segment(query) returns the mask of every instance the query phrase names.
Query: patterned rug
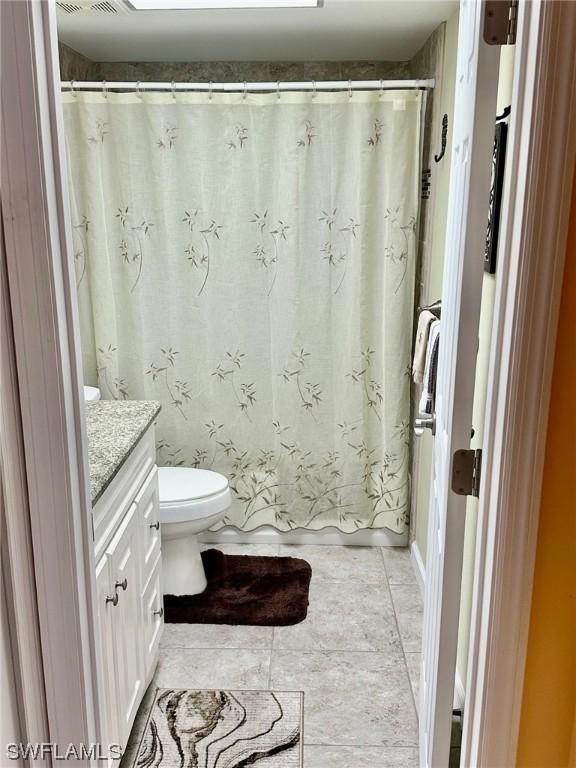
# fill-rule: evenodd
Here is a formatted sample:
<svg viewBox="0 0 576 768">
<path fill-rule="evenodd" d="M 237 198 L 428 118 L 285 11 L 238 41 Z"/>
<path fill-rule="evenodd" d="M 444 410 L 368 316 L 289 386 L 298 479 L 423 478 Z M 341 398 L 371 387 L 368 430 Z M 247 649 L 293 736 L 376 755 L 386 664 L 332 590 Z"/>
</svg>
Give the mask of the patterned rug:
<svg viewBox="0 0 576 768">
<path fill-rule="evenodd" d="M 293 692 L 197 690 L 158 688 L 133 768 L 245 768 L 256 765 L 260 768 L 302 768 L 302 742 L 303 692 Z"/>
</svg>

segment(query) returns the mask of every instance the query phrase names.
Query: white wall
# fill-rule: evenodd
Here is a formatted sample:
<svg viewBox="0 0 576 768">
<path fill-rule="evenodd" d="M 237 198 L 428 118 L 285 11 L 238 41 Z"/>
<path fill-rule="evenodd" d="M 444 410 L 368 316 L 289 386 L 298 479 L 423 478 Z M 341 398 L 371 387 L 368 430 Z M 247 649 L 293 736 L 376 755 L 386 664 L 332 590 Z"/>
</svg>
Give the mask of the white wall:
<svg viewBox="0 0 576 768">
<path fill-rule="evenodd" d="M 442 115 L 448 114 L 449 119 L 446 152 L 443 160 L 432 164 L 431 189 L 431 201 L 433 205 L 428 237 L 426 261 L 423 271 L 423 302 L 431 302 L 441 297 L 450 172 L 451 142 L 455 84 L 458 28 L 458 10 L 449 17 L 446 23 L 444 46 L 444 59 L 440 81 L 440 92 L 436 91 L 435 98 L 439 97 L 439 108 L 435 115 L 435 124 L 432 134 L 432 147 L 439 151 Z M 414 490 L 412 498 L 412 514 L 415 518 L 413 527 L 415 542 L 425 563 L 432 457 L 432 434 L 427 430 L 420 438 L 416 438 L 415 447 L 415 459 Z"/>
</svg>

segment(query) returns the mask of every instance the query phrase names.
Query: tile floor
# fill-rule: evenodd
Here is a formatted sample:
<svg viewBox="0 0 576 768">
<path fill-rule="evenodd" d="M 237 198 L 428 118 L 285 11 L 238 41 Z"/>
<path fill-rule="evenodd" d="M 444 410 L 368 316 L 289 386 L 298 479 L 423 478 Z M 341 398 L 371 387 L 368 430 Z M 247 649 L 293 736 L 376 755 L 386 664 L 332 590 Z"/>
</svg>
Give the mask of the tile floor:
<svg viewBox="0 0 576 768">
<path fill-rule="evenodd" d="M 228 554 L 288 555 L 305 558 L 313 568 L 308 618 L 297 626 L 276 628 L 209 625 L 165 625 L 156 675 L 139 711 L 123 765 L 131 765 L 143 728 L 154 687 L 304 690 L 305 768 L 415 768 L 418 764 L 418 736 L 416 708 L 422 621 L 422 599 L 407 549 L 296 545 L 227 545 L 217 547 Z"/>
</svg>

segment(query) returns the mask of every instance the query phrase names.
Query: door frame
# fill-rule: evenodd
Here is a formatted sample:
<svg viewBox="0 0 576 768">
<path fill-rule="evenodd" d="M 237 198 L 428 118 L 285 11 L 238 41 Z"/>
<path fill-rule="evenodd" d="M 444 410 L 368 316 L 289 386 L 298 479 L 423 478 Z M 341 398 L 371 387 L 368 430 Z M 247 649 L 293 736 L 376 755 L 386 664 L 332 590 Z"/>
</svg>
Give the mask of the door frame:
<svg viewBox="0 0 576 768">
<path fill-rule="evenodd" d="M 519 57 L 515 69 L 514 102 L 519 119 L 512 115 L 513 161 L 508 163 L 509 196 L 502 223 L 507 258 L 500 258 L 500 284 L 496 303 L 483 479 L 468 683 L 463 764 L 477 766 L 514 765 L 530 608 L 542 468 L 576 136 L 574 3 L 533 1 L 521 4 Z M 99 730 L 94 615 L 94 565 L 76 300 L 65 178 L 61 174 L 63 149 L 54 0 L 1 2 L 3 51 L 9 61 L 2 71 L 3 134 L 2 187 L 8 281 L 12 311 L 37 594 L 37 605 L 50 742 L 93 742 Z M 514 719 L 498 718 L 503 702 L 508 702 Z M 78 685 L 65 685 L 73 676 Z"/>
<path fill-rule="evenodd" d="M 505 175 L 498 276 L 490 358 L 477 537 L 461 765 L 482 768 L 515 765 L 525 671 L 547 425 L 576 151 L 576 3 L 537 0 L 520 5 L 512 102 Z"/>
<path fill-rule="evenodd" d="M 62 172 L 64 147 L 59 92 L 59 71 L 55 0 L 9 0 L 0 2 L 2 49 L 2 159 L 2 213 L 5 242 L 5 271 L 12 323 L 14 362 L 10 368 L 19 399 L 14 423 L 20 422 L 23 449 L 22 488 L 8 488 L 6 504 L 15 511 L 20 508 L 29 519 L 31 549 L 8 515 L 8 536 L 13 540 L 14 562 L 33 563 L 35 582 L 35 611 L 22 612 L 17 651 L 22 669 L 30 662 L 29 688 L 23 692 L 28 699 L 41 674 L 43 690 L 37 699 L 36 728 L 22 735 L 26 741 L 57 744 L 61 753 L 70 745 L 88 745 L 97 742 L 99 719 L 95 630 L 95 572 L 84 405 L 81 389 L 81 364 L 66 178 Z M 76 764 L 96 767 L 96 760 L 89 756 Z M 26 493 L 27 509 L 21 503 Z"/>
<path fill-rule="evenodd" d="M 5 600 L 6 612 L 0 621 L 6 621 L 6 626 L 0 629 L 8 646 L 13 676 L 13 685 L 3 684 L 1 712 L 5 696 L 13 696 L 15 703 L 19 738 L 37 742 L 48 741 L 43 670 L 37 609 L 36 589 L 22 438 L 18 384 L 15 372 L 14 341 L 6 275 L 3 226 L 0 219 L 0 489 L 0 593 L 0 600 Z M 13 598 L 17 584 L 18 600 Z M 15 766 L 23 765 L 22 761 L 15 761 Z"/>
</svg>

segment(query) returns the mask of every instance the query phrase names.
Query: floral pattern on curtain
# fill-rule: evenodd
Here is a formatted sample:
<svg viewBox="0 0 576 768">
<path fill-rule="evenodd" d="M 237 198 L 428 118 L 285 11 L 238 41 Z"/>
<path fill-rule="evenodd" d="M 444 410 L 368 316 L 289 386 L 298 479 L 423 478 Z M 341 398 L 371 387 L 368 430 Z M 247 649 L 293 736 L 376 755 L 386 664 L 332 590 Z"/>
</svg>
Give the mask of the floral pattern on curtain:
<svg viewBox="0 0 576 768">
<path fill-rule="evenodd" d="M 224 523 L 249 531 L 268 524 L 279 530 L 336 528 L 344 532 L 380 528 L 405 532 L 409 507 L 410 363 L 420 166 L 421 92 L 409 90 L 375 92 L 251 94 L 79 93 L 63 95 L 69 163 L 74 250 L 86 382 L 99 386 L 104 398 L 159 399 L 163 406 L 157 425 L 158 464 L 210 468 L 228 476 L 235 497 Z"/>
</svg>

